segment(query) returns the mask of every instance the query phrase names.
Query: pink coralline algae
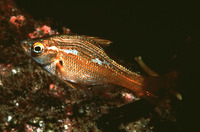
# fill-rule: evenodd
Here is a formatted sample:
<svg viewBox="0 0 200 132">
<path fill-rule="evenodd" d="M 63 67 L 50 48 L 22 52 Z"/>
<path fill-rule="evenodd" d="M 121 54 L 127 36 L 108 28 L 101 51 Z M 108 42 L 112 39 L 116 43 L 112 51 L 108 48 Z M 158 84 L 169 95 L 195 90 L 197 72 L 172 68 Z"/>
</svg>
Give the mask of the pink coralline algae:
<svg viewBox="0 0 200 132">
<path fill-rule="evenodd" d="M 123 98 L 126 103 L 131 102 L 136 99 L 135 98 L 132 94 L 133 93 L 124 93 L 123 91 L 122 96 Z"/>
<path fill-rule="evenodd" d="M 40 38 L 40 37 L 52 35 L 59 34 L 59 33 L 53 30 L 50 29 L 52 28 L 46 25 L 45 25 L 41 27 L 37 27 L 36 29 L 37 30 L 29 34 L 29 37 L 32 38 Z"/>
<path fill-rule="evenodd" d="M 21 27 L 24 23 L 25 17 L 21 15 L 16 15 L 18 16 L 12 16 L 10 19 L 10 23 L 11 23 L 17 27 L 17 28 Z"/>
<path fill-rule="evenodd" d="M 0 75 L 4 76 L 8 76 L 11 72 L 10 73 L 11 69 L 11 65 L 10 64 L 6 65 L 4 64 L 0 64 Z"/>
<path fill-rule="evenodd" d="M 49 93 L 50 93 L 55 97 L 57 97 L 61 99 L 63 96 L 63 92 L 61 88 L 53 84 L 50 84 L 49 87 Z"/>
<path fill-rule="evenodd" d="M 28 132 L 42 132 L 43 130 L 41 128 L 30 125 L 26 124 L 25 126 L 25 130 Z"/>
</svg>

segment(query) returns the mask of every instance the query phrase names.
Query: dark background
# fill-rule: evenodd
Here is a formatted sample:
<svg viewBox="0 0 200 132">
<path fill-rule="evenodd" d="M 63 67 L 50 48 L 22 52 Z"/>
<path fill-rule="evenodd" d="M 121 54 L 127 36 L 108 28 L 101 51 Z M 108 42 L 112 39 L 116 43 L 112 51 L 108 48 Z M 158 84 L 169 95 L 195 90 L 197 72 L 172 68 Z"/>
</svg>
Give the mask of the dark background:
<svg viewBox="0 0 200 132">
<path fill-rule="evenodd" d="M 199 68 L 196 64 L 199 59 L 199 55 L 200 17 L 199 5 L 197 3 L 187 2 L 166 2 L 157 3 L 132 1 L 112 0 L 103 1 L 99 0 L 84 0 L 80 1 L 72 0 L 28 0 L 15 0 L 18 6 L 27 12 L 37 20 L 45 20 L 50 19 L 53 23 L 52 28 L 61 30 L 63 26 L 70 28 L 73 33 L 96 36 L 114 41 L 107 49 L 112 58 L 121 58 L 131 64 L 134 60 L 134 56 L 142 55 L 146 63 L 156 71 L 162 73 L 166 73 L 175 67 L 180 73 L 179 81 L 180 83 L 179 87 L 183 97 L 183 103 L 178 112 L 178 119 L 181 125 L 190 129 L 198 127 L 196 120 L 200 119 L 195 115 L 200 112 L 197 111 L 198 103 L 194 102 L 199 99 L 197 89 L 198 77 L 197 69 Z M 175 64 L 171 59 L 174 54 L 175 56 Z"/>
<path fill-rule="evenodd" d="M 182 3 L 177 2 L 167 3 L 164 2 L 158 3 L 132 1 L 110 0 L 105 1 L 97 0 L 84 0 L 80 1 L 70 0 L 29 0 L 16 0 L 17 5 L 32 15 L 36 20 L 42 20 L 51 19 L 55 24 L 50 26 L 56 29 L 60 26 L 61 30 L 61 25 L 71 29 L 73 33 L 95 36 L 111 40 L 114 42 L 108 49 L 111 54 L 114 58 L 117 56 L 128 62 L 133 61 L 134 56 L 142 55 L 146 61 L 153 69 L 161 72 L 169 67 L 168 61 L 180 48 L 185 46 L 186 39 L 190 36 L 196 35 L 200 28 L 199 20 L 198 7 L 196 3 L 180 2 Z"/>
</svg>

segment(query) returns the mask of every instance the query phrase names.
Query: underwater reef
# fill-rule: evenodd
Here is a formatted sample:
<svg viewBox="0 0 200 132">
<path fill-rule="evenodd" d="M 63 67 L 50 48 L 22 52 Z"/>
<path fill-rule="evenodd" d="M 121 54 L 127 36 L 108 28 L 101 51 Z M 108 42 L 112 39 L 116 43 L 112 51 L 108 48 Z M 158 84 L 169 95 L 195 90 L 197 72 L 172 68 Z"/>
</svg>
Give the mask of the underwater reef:
<svg viewBox="0 0 200 132">
<path fill-rule="evenodd" d="M 188 125 L 189 126 L 188 120 L 195 122 L 191 119 L 185 119 L 186 112 L 184 112 L 185 108 L 189 108 L 183 105 L 185 95 L 189 98 L 186 93 L 187 93 L 186 87 L 193 86 L 194 78 L 192 69 L 188 73 L 186 70 L 192 68 L 193 63 L 193 59 L 190 59 L 190 56 L 195 56 L 197 49 L 194 45 L 190 46 L 189 44 L 181 49 L 179 53 L 176 53 L 172 59 L 173 59 L 179 63 L 173 68 L 176 69 L 174 73 L 178 73 L 177 82 L 174 89 L 179 90 L 183 97 L 182 101 L 178 100 L 172 95 L 168 93 L 156 104 L 153 105 L 145 100 L 135 98 L 133 93 L 129 90 L 119 86 L 100 86 L 84 90 L 72 88 L 55 76 L 52 75 L 40 67 L 32 58 L 25 54 L 20 44 L 21 41 L 30 38 L 38 38 L 58 34 L 71 34 L 70 27 L 62 27 L 60 31 L 60 27 L 52 26 L 53 25 L 57 25 L 49 19 L 45 21 L 35 19 L 27 12 L 19 8 L 13 0 L 1 0 L 0 3 L 0 131 L 5 132 L 20 132 L 24 131 L 29 132 L 110 132 L 153 132 L 159 131 L 163 132 L 174 131 L 185 131 L 184 127 Z M 191 36 L 188 36 L 184 43 L 191 43 Z M 142 70 L 136 62 L 135 64 L 136 70 L 141 70 L 141 74 L 143 74 Z M 183 84 L 184 81 L 188 82 L 188 85 Z M 189 56 L 185 55 L 186 50 Z"/>
</svg>

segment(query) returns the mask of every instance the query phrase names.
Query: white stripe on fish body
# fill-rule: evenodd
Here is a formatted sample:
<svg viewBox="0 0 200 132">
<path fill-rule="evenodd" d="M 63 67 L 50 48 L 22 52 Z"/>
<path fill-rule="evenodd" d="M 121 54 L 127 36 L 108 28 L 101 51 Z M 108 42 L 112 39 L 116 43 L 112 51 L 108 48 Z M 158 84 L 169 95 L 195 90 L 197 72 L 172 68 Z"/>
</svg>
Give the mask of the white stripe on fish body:
<svg viewBox="0 0 200 132">
<path fill-rule="evenodd" d="M 68 54 L 71 54 L 69 53 L 76 55 L 78 55 L 78 51 L 73 49 L 74 50 L 70 49 L 60 49 L 60 51 L 62 51 Z"/>
<path fill-rule="evenodd" d="M 92 59 L 92 61 L 99 64 L 100 65 L 102 65 L 102 61 L 99 60 L 99 58 L 94 58 L 96 59 Z"/>
<path fill-rule="evenodd" d="M 55 46 L 50 46 L 52 47 L 45 47 L 49 50 L 57 50 L 59 49 Z"/>
<path fill-rule="evenodd" d="M 102 62 L 108 66 L 111 65 L 106 61 L 105 60 Z"/>
<path fill-rule="evenodd" d="M 96 59 L 92 59 L 92 61 L 100 65 L 109 66 L 110 66 L 110 63 L 106 61 L 107 60 L 102 61 L 98 58 L 94 58 Z"/>
</svg>

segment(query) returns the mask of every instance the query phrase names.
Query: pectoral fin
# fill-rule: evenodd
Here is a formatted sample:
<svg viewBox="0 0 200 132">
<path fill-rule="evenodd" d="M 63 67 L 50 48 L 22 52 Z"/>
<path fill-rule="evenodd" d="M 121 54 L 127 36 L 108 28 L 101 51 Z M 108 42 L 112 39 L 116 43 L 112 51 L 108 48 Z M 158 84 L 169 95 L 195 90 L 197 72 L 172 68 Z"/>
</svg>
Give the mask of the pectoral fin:
<svg viewBox="0 0 200 132">
<path fill-rule="evenodd" d="M 63 64 L 62 60 L 59 60 L 55 62 L 56 64 L 56 70 L 55 75 L 60 77 L 61 79 L 62 81 L 63 79 L 63 74 L 62 76 L 63 71 L 62 73 L 63 68 Z M 63 81 L 69 86 L 70 86 L 70 87 L 75 89 L 77 87 L 71 83 L 67 81 Z"/>
</svg>

